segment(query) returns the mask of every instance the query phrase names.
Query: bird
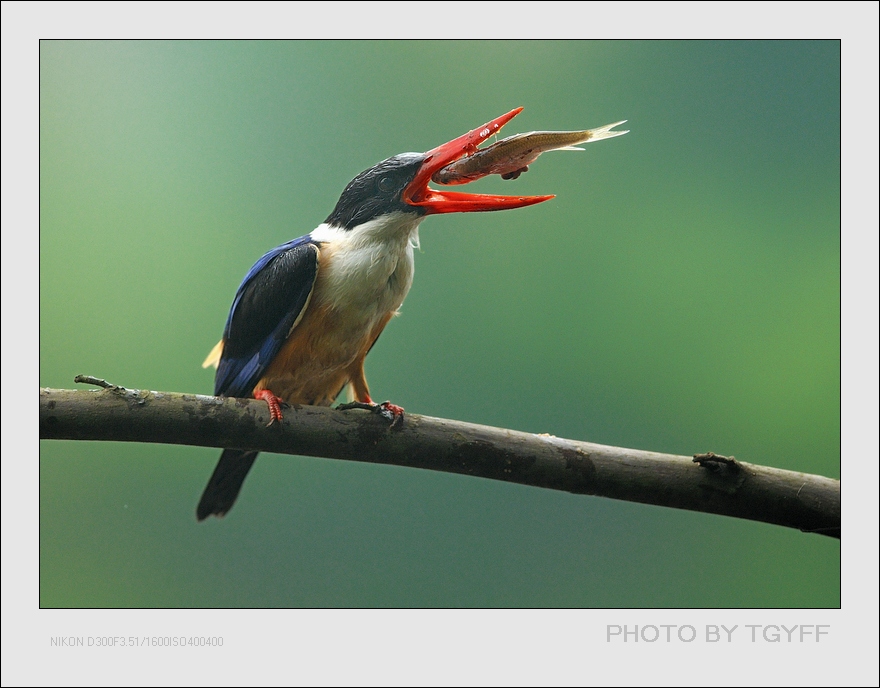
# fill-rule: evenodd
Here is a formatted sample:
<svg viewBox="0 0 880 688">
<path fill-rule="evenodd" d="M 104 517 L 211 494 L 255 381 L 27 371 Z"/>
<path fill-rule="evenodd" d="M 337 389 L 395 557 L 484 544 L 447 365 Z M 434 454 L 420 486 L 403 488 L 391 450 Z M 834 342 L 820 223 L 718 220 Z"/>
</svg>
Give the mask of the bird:
<svg viewBox="0 0 880 688">
<path fill-rule="evenodd" d="M 378 405 L 371 397 L 364 371 L 365 358 L 391 318 L 397 313 L 412 284 L 419 225 L 430 214 L 493 211 L 525 207 L 554 198 L 549 196 L 509 196 L 440 191 L 427 186 L 432 176 L 447 165 L 473 152 L 524 108 L 517 108 L 427 152 L 397 154 L 360 173 L 347 185 L 327 219 L 308 234 L 285 243 L 265 253 L 246 274 L 235 295 L 221 339 L 205 360 L 204 367 L 216 366 L 214 392 L 216 396 L 257 398 L 268 402 L 270 424 L 282 421 L 284 404 L 331 406 L 346 387 L 350 388 L 353 406 L 371 409 L 396 424 L 402 421 L 405 410 L 389 401 Z M 250 449 L 228 448 L 224 450 L 196 508 L 197 520 L 224 516 L 232 507 L 259 452 Z"/>
</svg>

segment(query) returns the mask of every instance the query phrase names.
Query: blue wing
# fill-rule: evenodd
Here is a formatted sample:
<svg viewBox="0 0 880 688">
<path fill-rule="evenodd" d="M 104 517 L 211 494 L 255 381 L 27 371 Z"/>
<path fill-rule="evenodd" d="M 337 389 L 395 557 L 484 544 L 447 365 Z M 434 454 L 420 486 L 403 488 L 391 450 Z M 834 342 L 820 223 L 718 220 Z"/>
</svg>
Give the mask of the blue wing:
<svg viewBox="0 0 880 688">
<path fill-rule="evenodd" d="M 317 276 L 319 249 L 309 234 L 275 248 L 262 256 L 246 275 L 235 296 L 223 335 L 223 349 L 215 379 L 215 395 L 232 396 L 249 396 L 269 365 L 278 353 L 307 304 Z"/>
</svg>

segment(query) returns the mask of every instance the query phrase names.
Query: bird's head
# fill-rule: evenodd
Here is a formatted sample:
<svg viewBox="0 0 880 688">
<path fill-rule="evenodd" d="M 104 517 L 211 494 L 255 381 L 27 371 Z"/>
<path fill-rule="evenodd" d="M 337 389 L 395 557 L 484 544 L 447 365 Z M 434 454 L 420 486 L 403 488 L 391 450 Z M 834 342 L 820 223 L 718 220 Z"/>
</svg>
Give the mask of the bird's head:
<svg viewBox="0 0 880 688">
<path fill-rule="evenodd" d="M 356 176 L 345 188 L 334 210 L 325 222 L 329 225 L 348 230 L 384 215 L 398 212 L 422 216 L 441 213 L 489 211 L 520 208 L 548 200 L 554 196 L 507 196 L 441 191 L 429 188 L 428 183 L 436 172 L 460 158 L 473 153 L 479 145 L 495 134 L 523 108 L 517 108 L 467 133 L 424 153 L 403 153 L 387 159 Z"/>
</svg>

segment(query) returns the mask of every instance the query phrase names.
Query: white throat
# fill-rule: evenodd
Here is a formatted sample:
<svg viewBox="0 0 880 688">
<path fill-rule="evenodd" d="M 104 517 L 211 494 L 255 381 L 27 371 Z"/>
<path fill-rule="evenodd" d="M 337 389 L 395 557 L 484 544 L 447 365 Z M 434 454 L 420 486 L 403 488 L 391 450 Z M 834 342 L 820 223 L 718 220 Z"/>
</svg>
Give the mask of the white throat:
<svg viewBox="0 0 880 688">
<path fill-rule="evenodd" d="M 413 248 L 418 246 L 418 226 L 425 217 L 409 213 L 393 213 L 371 220 L 348 231 L 325 223 L 311 232 L 312 239 L 322 244 L 318 278 L 326 282 L 322 293 L 327 304 L 341 311 L 368 313 L 378 318 L 384 313 L 397 311 L 411 287 L 414 271 Z"/>
</svg>

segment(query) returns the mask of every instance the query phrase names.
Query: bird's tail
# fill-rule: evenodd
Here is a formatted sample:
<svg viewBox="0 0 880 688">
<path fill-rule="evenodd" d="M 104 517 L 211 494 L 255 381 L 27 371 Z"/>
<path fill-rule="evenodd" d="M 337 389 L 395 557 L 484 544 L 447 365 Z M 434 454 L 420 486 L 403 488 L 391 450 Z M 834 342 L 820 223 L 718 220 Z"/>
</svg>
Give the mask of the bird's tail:
<svg viewBox="0 0 880 688">
<path fill-rule="evenodd" d="M 211 515 L 222 517 L 232 508 L 248 473 L 258 455 L 258 451 L 247 451 L 235 449 L 225 449 L 203 493 L 197 508 L 197 518 L 200 522 Z"/>
</svg>

